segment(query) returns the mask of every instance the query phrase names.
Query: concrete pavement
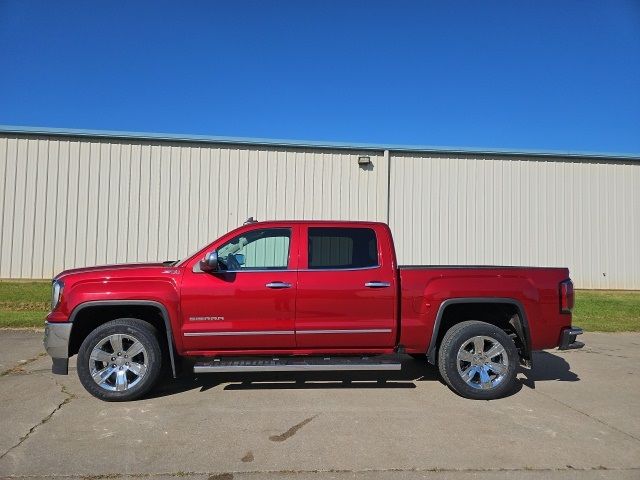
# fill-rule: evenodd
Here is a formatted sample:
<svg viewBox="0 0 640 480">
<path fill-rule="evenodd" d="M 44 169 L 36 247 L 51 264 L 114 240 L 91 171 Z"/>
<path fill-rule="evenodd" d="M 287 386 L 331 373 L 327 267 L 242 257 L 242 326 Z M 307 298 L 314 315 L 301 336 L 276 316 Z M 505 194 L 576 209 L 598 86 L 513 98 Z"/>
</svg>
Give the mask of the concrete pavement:
<svg viewBox="0 0 640 480">
<path fill-rule="evenodd" d="M 39 356 L 44 356 L 45 354 L 42 344 L 42 334 L 34 330 L 0 330 L 0 375 L 6 374 L 9 369 L 21 369 L 23 364 L 32 362 Z M 40 336 L 40 341 L 37 340 Z"/>
<path fill-rule="evenodd" d="M 533 371 L 522 370 L 520 391 L 505 399 L 486 402 L 460 399 L 439 381 L 436 369 L 406 357 L 402 372 L 385 372 L 382 382 L 375 374 L 276 374 L 188 376 L 177 381 L 168 381 L 143 400 L 126 403 L 103 403 L 90 396 L 82 388 L 72 368 L 69 376 L 52 376 L 49 357 L 38 356 L 41 352 L 41 333 L 0 331 L 0 456 L 0 477 L 67 476 L 71 478 L 147 476 L 170 477 L 181 476 L 209 479 L 370 479 L 394 478 L 475 479 L 589 479 L 640 479 L 640 334 L 584 334 L 587 347 L 580 351 L 537 353 Z"/>
</svg>

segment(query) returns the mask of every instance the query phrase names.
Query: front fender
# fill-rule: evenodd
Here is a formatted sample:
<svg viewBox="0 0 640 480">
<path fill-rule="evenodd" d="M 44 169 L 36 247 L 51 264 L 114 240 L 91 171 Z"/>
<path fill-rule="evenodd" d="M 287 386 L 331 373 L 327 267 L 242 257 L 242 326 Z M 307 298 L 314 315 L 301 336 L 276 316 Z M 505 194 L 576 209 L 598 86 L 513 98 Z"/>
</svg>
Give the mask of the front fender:
<svg viewBox="0 0 640 480">
<path fill-rule="evenodd" d="M 179 305 L 178 278 L 118 278 L 89 279 L 65 283 L 61 301 L 57 309 L 46 317 L 49 324 L 69 323 L 73 324 L 80 312 L 88 307 L 113 306 L 149 306 L 157 309 L 160 313 L 165 325 L 173 375 L 176 376 L 176 369 L 174 351 L 182 352 L 181 338 L 173 336 L 173 331 L 179 331 Z"/>
<path fill-rule="evenodd" d="M 106 300 L 90 301 L 80 304 L 74 309 L 70 318 L 70 322 L 72 325 L 77 315 L 85 308 L 107 306 L 147 306 L 155 308 L 159 310 L 163 319 L 166 331 L 166 336 L 173 376 L 175 379 L 177 375 L 176 364 L 174 354 L 175 345 L 174 340 L 172 323 L 168 312 L 164 305 L 160 302 L 148 300 L 139 300 L 129 299 L 127 300 Z"/>
</svg>

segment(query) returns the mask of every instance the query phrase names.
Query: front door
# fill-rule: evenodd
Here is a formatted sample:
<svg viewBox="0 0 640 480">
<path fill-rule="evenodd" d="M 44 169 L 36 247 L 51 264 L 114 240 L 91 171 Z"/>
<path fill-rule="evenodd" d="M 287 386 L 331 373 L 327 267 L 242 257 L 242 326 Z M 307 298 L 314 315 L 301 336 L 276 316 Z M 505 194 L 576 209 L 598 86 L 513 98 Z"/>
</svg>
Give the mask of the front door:
<svg viewBox="0 0 640 480">
<path fill-rule="evenodd" d="M 219 262 L 219 271 L 209 273 L 199 272 L 198 268 L 185 272 L 182 285 L 181 303 L 183 344 L 186 351 L 222 350 L 227 349 L 274 349 L 295 347 L 295 305 L 297 274 L 296 267 L 297 257 L 296 242 L 297 228 L 278 227 L 247 230 L 217 247 Z"/>
<path fill-rule="evenodd" d="M 381 226 L 373 225 L 369 228 L 361 227 L 319 226 L 305 228 L 301 240 L 301 268 L 298 278 L 298 291 L 296 321 L 296 341 L 299 348 L 349 349 L 358 350 L 389 348 L 394 347 L 396 335 L 396 281 L 391 260 L 393 256 L 391 248 L 387 243 L 382 244 L 390 235 L 384 235 Z"/>
</svg>

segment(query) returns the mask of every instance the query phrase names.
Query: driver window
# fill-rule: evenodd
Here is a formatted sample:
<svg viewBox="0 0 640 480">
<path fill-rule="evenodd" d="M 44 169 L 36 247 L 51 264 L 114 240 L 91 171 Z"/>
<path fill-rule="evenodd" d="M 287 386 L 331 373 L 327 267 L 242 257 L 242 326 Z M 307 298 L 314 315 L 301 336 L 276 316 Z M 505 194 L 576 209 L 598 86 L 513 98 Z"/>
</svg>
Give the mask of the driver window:
<svg viewBox="0 0 640 480">
<path fill-rule="evenodd" d="M 287 269 L 288 264 L 290 238 L 291 234 L 290 229 L 283 228 L 252 230 L 234 238 L 218 249 L 218 258 L 221 269 L 227 271 Z"/>
</svg>

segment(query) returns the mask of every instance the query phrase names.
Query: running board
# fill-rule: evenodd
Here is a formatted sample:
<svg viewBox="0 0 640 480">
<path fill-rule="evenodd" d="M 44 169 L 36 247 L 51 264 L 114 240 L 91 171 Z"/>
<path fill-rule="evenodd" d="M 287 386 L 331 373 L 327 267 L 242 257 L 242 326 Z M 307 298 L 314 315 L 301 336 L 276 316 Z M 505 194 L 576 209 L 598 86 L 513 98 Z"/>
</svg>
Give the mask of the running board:
<svg viewBox="0 0 640 480">
<path fill-rule="evenodd" d="M 194 366 L 194 373 L 233 372 L 271 372 L 280 371 L 285 372 L 308 371 L 378 371 L 401 370 L 401 363 L 397 356 L 349 357 L 251 357 L 239 358 L 225 357 L 197 363 Z"/>
</svg>

